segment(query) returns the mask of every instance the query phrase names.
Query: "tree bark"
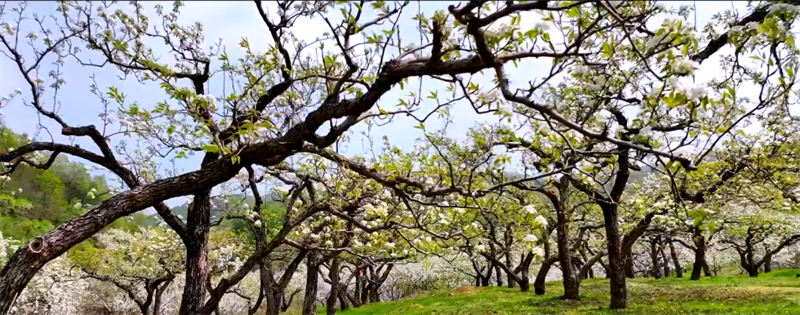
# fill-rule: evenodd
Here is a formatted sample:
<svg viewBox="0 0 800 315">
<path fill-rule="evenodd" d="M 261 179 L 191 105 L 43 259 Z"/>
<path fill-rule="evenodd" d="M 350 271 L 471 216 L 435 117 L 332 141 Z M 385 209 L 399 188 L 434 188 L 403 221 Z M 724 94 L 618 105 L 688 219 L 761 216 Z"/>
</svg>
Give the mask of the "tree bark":
<svg viewBox="0 0 800 315">
<path fill-rule="evenodd" d="M 618 209 L 618 204 L 606 204 L 601 207 L 603 211 L 607 241 L 607 247 L 609 263 L 609 272 L 611 301 L 610 306 L 611 309 L 623 309 L 627 307 L 627 298 L 626 279 L 624 269 L 624 259 L 620 251 L 621 237 L 619 230 Z"/>
<path fill-rule="evenodd" d="M 534 289 L 535 295 L 544 295 L 546 290 L 545 285 L 546 277 L 553 263 L 557 262 L 557 256 L 547 258 L 545 261 L 543 261 L 541 266 L 537 274 L 536 278 L 534 282 Z"/>
<path fill-rule="evenodd" d="M 507 287 L 510 288 L 514 288 L 515 286 L 515 282 L 512 278 L 512 274 L 507 274 L 506 277 Z M 511 266 L 511 259 L 510 254 L 507 250 L 505 253 L 505 258 L 506 264 L 507 266 Z M 511 246 L 510 245 L 508 241 L 506 243 L 507 248 Z"/>
<path fill-rule="evenodd" d="M 570 256 L 570 252 L 567 228 L 566 217 L 563 210 L 557 210 L 558 221 L 556 230 L 557 232 L 557 242 L 559 263 L 563 278 L 564 296 L 563 298 L 567 300 L 580 300 L 578 281 L 575 278 L 575 273 L 573 267 L 572 260 Z"/>
<path fill-rule="evenodd" d="M 170 280 L 165 281 L 164 283 L 157 287 L 154 300 L 153 306 L 152 315 L 161 315 L 162 296 L 164 292 L 165 292 L 167 288 L 172 282 L 171 278 Z"/>
<path fill-rule="evenodd" d="M 265 258 L 259 266 L 260 280 L 261 290 L 263 290 L 264 297 L 266 300 L 266 315 L 276 315 L 280 313 L 279 308 L 281 304 L 280 298 L 281 297 L 275 294 L 275 288 L 276 286 L 271 268 L 271 261 L 269 258 Z M 257 308 L 250 311 L 257 312 Z"/>
<path fill-rule="evenodd" d="M 652 276 L 656 279 L 661 279 L 661 268 L 659 264 L 658 245 L 658 239 L 654 239 L 650 241 L 650 255 L 652 266 L 651 272 Z"/>
<path fill-rule="evenodd" d="M 682 278 L 683 276 L 683 272 L 682 267 L 681 265 L 672 241 L 671 239 L 668 239 L 668 245 L 670 250 L 670 254 L 672 259 L 677 278 Z"/>
<path fill-rule="evenodd" d="M 696 235 L 692 238 L 695 244 L 695 258 L 691 275 L 690 280 L 699 280 L 704 267 L 708 265 L 705 261 L 705 238 L 701 235 Z"/>
<path fill-rule="evenodd" d="M 344 311 L 348 309 L 347 289 L 347 285 L 345 284 L 340 284 L 338 292 L 338 298 L 341 310 Z"/>
<path fill-rule="evenodd" d="M 306 266 L 307 270 L 306 277 L 306 285 L 303 304 L 302 313 L 304 315 L 316 315 L 315 307 L 317 294 L 318 279 L 319 267 L 321 256 L 317 251 L 309 251 L 306 258 L 307 260 Z"/>
<path fill-rule="evenodd" d="M 520 272 L 520 277 L 524 281 L 520 282 L 520 291 L 523 292 L 528 292 L 530 288 L 529 272 L 530 266 L 528 265 L 523 268 L 522 268 Z"/>
<path fill-rule="evenodd" d="M 353 306 L 356 308 L 360 307 L 364 302 L 363 297 L 362 299 L 364 288 L 364 269 L 356 267 L 356 273 L 354 290 L 353 297 L 354 295 L 353 302 Z"/>
<path fill-rule="evenodd" d="M 621 250 L 621 254 L 624 260 L 625 275 L 629 278 L 635 278 L 635 275 L 633 265 L 633 251 L 632 246 L 624 246 Z"/>
<path fill-rule="evenodd" d="M 570 253 L 569 240 L 567 211 L 566 207 L 568 202 L 569 188 L 569 178 L 563 175 L 558 182 L 559 193 L 558 200 L 551 198 L 554 203 L 557 217 L 557 224 L 556 228 L 558 253 L 560 268 L 562 272 L 564 292 L 564 299 L 569 300 L 580 300 L 580 295 L 578 282 L 575 278 L 575 274 Z"/>
<path fill-rule="evenodd" d="M 495 265 L 496 284 L 497 284 L 498 287 L 502 287 L 503 285 L 501 268 L 499 266 Z"/>
<path fill-rule="evenodd" d="M 331 287 L 329 295 L 326 301 L 326 315 L 336 315 L 336 303 L 339 297 L 339 291 L 340 287 L 339 283 L 340 263 L 340 259 L 337 257 L 332 259 L 329 270 L 329 275 L 330 283 Z"/>
<path fill-rule="evenodd" d="M 659 242 L 659 251 L 663 265 L 663 277 L 667 279 L 670 275 L 671 271 L 669 267 L 669 261 L 666 255 L 664 246 L 663 242 Z"/>
<path fill-rule="evenodd" d="M 205 302 L 206 292 L 206 283 L 208 275 L 208 266 L 207 262 L 208 248 L 208 235 L 210 228 L 210 190 L 205 190 L 194 195 L 193 204 L 188 208 L 187 225 L 187 234 L 188 238 L 185 243 L 187 253 L 186 262 L 186 276 L 184 289 L 179 314 L 200 314 Z"/>
</svg>

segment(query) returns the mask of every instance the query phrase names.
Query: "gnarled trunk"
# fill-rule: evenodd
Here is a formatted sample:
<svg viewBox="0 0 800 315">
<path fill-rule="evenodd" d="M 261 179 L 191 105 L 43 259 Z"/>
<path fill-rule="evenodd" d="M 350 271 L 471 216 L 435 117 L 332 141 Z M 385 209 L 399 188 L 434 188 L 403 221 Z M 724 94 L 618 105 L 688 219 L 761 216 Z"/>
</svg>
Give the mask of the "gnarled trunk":
<svg viewBox="0 0 800 315">
<path fill-rule="evenodd" d="M 610 280 L 610 292 L 611 296 L 610 309 L 623 309 L 627 307 L 627 298 L 626 279 L 624 269 L 624 259 L 621 253 L 621 236 L 619 231 L 618 204 L 603 204 L 601 207 L 603 211 L 605 226 L 609 264 L 608 269 L 608 276 Z"/>
<path fill-rule="evenodd" d="M 336 303 L 339 297 L 339 292 L 340 286 L 339 281 L 340 265 L 341 263 L 339 258 L 333 258 L 330 265 L 329 271 L 329 275 L 330 283 L 331 287 L 329 295 L 326 301 L 326 315 L 336 315 Z"/>
<path fill-rule="evenodd" d="M 580 299 L 578 282 L 575 278 L 575 274 L 570 254 L 569 239 L 566 213 L 563 207 L 566 202 L 566 196 L 568 192 L 566 186 L 568 183 L 566 177 L 562 177 L 561 183 L 560 204 L 556 206 L 557 220 L 556 233 L 557 231 L 557 243 L 560 268 L 562 272 L 564 292 L 564 299 L 569 300 L 576 300 Z"/>
<path fill-rule="evenodd" d="M 311 251 L 306 255 L 307 262 L 306 285 L 303 304 L 302 313 L 304 315 L 316 315 L 315 308 L 318 282 L 319 264 L 321 263 L 321 254 L 316 251 Z"/>
<path fill-rule="evenodd" d="M 206 283 L 208 276 L 208 266 L 207 262 L 208 248 L 208 235 L 210 228 L 210 190 L 204 190 L 194 195 L 194 199 L 188 210 L 187 219 L 187 239 L 185 243 L 187 253 L 186 262 L 186 276 L 184 289 L 179 314 L 200 314 L 205 302 L 206 292 Z"/>
</svg>

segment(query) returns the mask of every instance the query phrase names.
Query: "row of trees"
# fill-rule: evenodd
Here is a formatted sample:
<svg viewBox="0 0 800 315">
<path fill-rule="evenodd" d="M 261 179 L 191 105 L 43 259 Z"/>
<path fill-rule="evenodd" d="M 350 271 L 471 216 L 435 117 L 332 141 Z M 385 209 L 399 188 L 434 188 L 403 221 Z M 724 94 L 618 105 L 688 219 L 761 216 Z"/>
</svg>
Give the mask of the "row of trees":
<svg viewBox="0 0 800 315">
<path fill-rule="evenodd" d="M 267 51 L 258 51 L 244 38 L 238 59 L 219 44 L 207 49 L 201 26 L 179 24 L 180 2 L 149 14 L 140 2 L 121 10 L 115 4 L 62 2 L 48 16 L 28 13 L 26 4 L 2 4 L 2 48 L 30 90 L 8 95 L 1 106 L 13 105 L 16 98 L 59 127 L 62 135 L 88 140 L 96 149 L 37 139 L 6 147 L 0 155 L 4 174 L 51 169 L 60 154 L 90 162 L 119 178 L 124 188 L 101 202 L 80 207 L 73 217 L 15 249 L 0 273 L 0 313 L 7 314 L 42 270 L 72 250 L 84 276 L 111 283 L 126 293 L 144 314 L 158 313 L 162 294 L 179 275 L 183 276 L 178 314 L 212 314 L 231 295 L 245 296 L 249 315 L 264 307 L 274 315 L 291 305 L 290 281 L 301 266 L 305 269 L 302 313 L 314 314 L 320 282 L 330 288 L 324 303 L 330 315 L 340 308 L 380 301 L 382 287 L 397 264 L 437 257 L 471 276 L 477 286 L 490 280 L 529 291 L 531 266 L 539 265 L 533 291 L 543 295 L 546 276 L 555 263 L 561 271 L 566 299 L 580 299 L 580 280 L 601 273 L 610 279 L 611 309 L 627 308 L 626 277 L 635 277 L 643 251 L 650 258 L 649 271 L 655 277 L 668 274 L 667 251 L 674 271 L 682 272 L 679 246 L 693 252 L 692 280 L 712 271 L 706 258 L 714 245 L 737 252 L 742 268 L 753 276 L 770 269 L 772 259 L 800 239 L 791 211 L 797 210 L 797 125 L 791 112 L 798 64 L 792 25 L 799 11 L 787 3 L 752 4 L 746 16 L 727 12 L 714 17 L 705 28 L 690 25 L 690 7 L 674 9 L 649 1 L 614 3 L 603 1 L 468 2 L 429 12 L 405 2 L 277 2 L 270 7 L 257 1 L 254 7 L 272 41 Z M 69 88 L 61 67 L 67 62 L 116 70 L 128 79 L 160 87 L 169 100 L 145 105 L 114 87 L 91 84 L 91 92 L 102 106 L 101 125 L 73 126 L 58 113 L 58 91 Z M 166 227 L 121 235 L 105 230 L 114 222 L 148 208 L 154 209 Z M 387 137 L 374 139 L 373 130 L 412 123 L 421 136 L 413 148 L 394 146 Z M 456 140 L 448 133 L 465 107 L 486 120 L 470 127 L 465 139 Z M 309 43 L 292 34 L 293 26 L 304 20 L 322 21 L 329 29 Z M 383 140 L 383 146 L 365 154 L 347 154 L 346 144 L 363 125 L 365 141 Z M 161 170 L 160 163 L 202 156 L 198 170 L 185 173 Z M 549 59 L 550 68 L 537 77 L 519 76 L 512 67 L 529 68 L 531 58 Z M 147 277 L 98 257 L 120 256 L 147 270 Z M 190 198 L 184 220 L 163 202 L 183 196 Z M 259 283 L 256 297 L 239 292 L 240 283 L 255 274 Z M 720 59 L 719 70 L 709 75 L 696 71 L 713 57 Z M 411 90 L 396 103 L 388 98 L 397 90 Z M 223 87 L 214 98 L 210 86 L 218 81 Z M 139 248 L 142 261 L 125 252 Z M 136 277 L 138 287 L 117 277 Z M 649 174 L 645 181 L 632 183 L 643 172 Z M 746 133 L 749 125 L 758 126 L 758 133 Z M 157 239 L 140 248 L 134 242 Z M 525 25 L 534 16 L 542 22 Z M 428 89 L 435 82 L 445 90 Z"/>
</svg>

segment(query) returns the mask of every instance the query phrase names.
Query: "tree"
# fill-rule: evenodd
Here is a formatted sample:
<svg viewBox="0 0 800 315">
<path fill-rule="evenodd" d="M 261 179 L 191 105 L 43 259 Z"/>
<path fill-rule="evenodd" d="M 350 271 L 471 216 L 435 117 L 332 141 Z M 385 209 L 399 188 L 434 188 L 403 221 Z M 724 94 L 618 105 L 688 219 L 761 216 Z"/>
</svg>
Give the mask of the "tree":
<svg viewBox="0 0 800 315">
<path fill-rule="evenodd" d="M 75 251 L 72 258 L 84 273 L 84 277 L 110 283 L 123 291 L 139 308 L 143 315 L 157 315 L 161 313 L 163 293 L 174 280 L 176 274 L 182 271 L 183 253 L 179 239 L 173 231 L 156 228 L 144 228 L 132 234 L 115 228 L 98 235 L 95 246 L 82 248 Z"/>
<path fill-rule="evenodd" d="M 211 192 L 252 167 L 279 168 L 288 157 L 320 156 L 396 192 L 415 228 L 434 236 L 438 247 L 450 253 L 461 237 L 457 227 L 433 229 L 420 220 L 422 214 L 445 215 L 440 209 L 453 206 L 422 208 L 421 203 L 438 202 L 448 194 L 460 195 L 461 206 L 478 206 L 491 187 L 471 188 L 471 179 L 458 181 L 428 169 L 429 177 L 406 172 L 413 168 L 382 162 L 377 169 L 336 152 L 353 126 L 421 111 L 446 112 L 458 101 L 466 101 L 477 114 L 498 114 L 497 132 L 504 134 L 504 144 L 531 143 L 537 151 L 555 144 L 562 151 L 551 157 L 540 156 L 544 178 L 561 171 L 570 185 L 594 202 L 603 214 L 612 308 L 626 308 L 627 301 L 619 210 L 632 171 L 653 163 L 672 174 L 693 174 L 720 142 L 738 134 L 745 119 L 758 116 L 783 121 L 797 70 L 791 24 L 797 13 L 791 6 L 770 3 L 755 7 L 748 15 L 727 21 L 719 34 L 722 15 L 699 33 L 689 26 L 689 9 L 670 10 L 651 2 L 498 2 L 472 1 L 427 15 L 421 12 L 408 21 L 409 2 L 375 2 L 369 4 L 321 2 L 279 2 L 273 15 L 256 1 L 256 9 L 273 41 L 267 53 L 256 52 L 245 38 L 240 43 L 242 58 L 231 57 L 220 43 L 207 50 L 200 25 L 179 25 L 180 1 L 170 9 L 155 5 L 159 25 L 151 25 L 142 3 L 134 3 L 128 13 L 113 4 L 63 2 L 51 16 L 30 16 L 24 3 L 0 8 L 2 50 L 28 85 L 25 102 L 38 114 L 59 126 L 61 135 L 91 140 L 97 152 L 70 144 L 39 139 L 0 153 L 0 161 L 9 164 L 4 174 L 22 170 L 20 164 L 47 170 L 59 155 L 69 155 L 97 165 L 118 177 L 127 189 L 21 246 L 0 272 L 0 314 L 4 314 L 40 268 L 119 219 L 151 206 L 181 239 L 186 249 L 185 280 L 180 313 L 211 314 L 225 294 L 285 242 L 288 235 L 309 218 L 335 216 L 365 231 L 377 230 L 350 218 L 347 213 L 367 206 L 358 202 L 345 205 L 317 201 L 291 215 L 268 242 L 248 255 L 239 268 L 209 285 L 209 240 L 211 232 Z M 103 107 L 102 126 L 74 126 L 49 108 L 59 108 L 57 94 L 69 84 L 61 70 L 65 63 L 115 69 L 132 80 L 160 87 L 168 101 L 142 105 L 117 87 L 92 84 L 90 89 Z M 432 93 L 428 98 L 438 103 L 434 111 L 423 110 L 420 92 L 392 112 L 377 103 L 393 89 L 409 85 L 409 79 L 447 84 L 449 93 Z M 527 86 L 514 86 L 505 66 L 533 58 L 552 59 L 551 73 Z M 688 86 L 686 78 L 729 43 L 735 47 L 720 78 L 699 86 Z M 291 34 L 295 21 L 320 18 L 329 28 L 319 43 L 304 43 Z M 204 156 L 197 170 L 185 173 L 159 172 L 158 160 L 183 158 L 195 154 Z M 166 199 L 192 195 L 185 223 L 164 204 Z M 763 89 L 755 106 L 746 109 L 736 91 L 745 83 Z M 419 42 L 401 39 L 400 22 L 418 26 Z M 520 25 L 523 13 L 542 14 L 543 22 L 523 31 Z M 210 91 L 209 82 L 222 76 L 234 83 L 232 90 Z M 678 13 L 654 31 L 646 26 L 651 17 Z M 486 84 L 470 78 L 483 70 L 497 78 Z M 154 48 L 164 49 L 172 59 L 158 58 Z M 33 157 L 44 150 L 52 152 L 44 162 Z M 697 154 L 680 152 L 690 145 L 702 148 Z M 577 162 L 586 162 L 586 170 L 566 169 Z M 744 60 L 767 72 L 745 70 Z M 511 126 L 514 116 L 526 123 Z M 113 134 L 107 127 L 120 127 L 122 131 Z M 495 146 L 494 141 L 482 141 L 484 147 Z M 342 12 L 341 19 L 332 19 L 333 12 Z M 424 132 L 424 119 L 416 116 Z M 17 41 L 21 33 L 27 42 Z"/>
</svg>

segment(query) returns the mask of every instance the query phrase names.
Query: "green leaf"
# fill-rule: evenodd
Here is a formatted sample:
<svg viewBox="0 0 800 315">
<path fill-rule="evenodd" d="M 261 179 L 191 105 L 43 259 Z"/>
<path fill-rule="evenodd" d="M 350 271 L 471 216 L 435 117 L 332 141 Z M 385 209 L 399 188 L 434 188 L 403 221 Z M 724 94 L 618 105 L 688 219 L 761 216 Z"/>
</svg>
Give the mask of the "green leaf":
<svg viewBox="0 0 800 315">
<path fill-rule="evenodd" d="M 209 144 L 207 145 L 203 145 L 202 148 L 205 152 L 213 153 L 217 153 L 219 152 L 219 148 L 215 145 L 213 144 Z"/>
</svg>

